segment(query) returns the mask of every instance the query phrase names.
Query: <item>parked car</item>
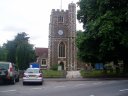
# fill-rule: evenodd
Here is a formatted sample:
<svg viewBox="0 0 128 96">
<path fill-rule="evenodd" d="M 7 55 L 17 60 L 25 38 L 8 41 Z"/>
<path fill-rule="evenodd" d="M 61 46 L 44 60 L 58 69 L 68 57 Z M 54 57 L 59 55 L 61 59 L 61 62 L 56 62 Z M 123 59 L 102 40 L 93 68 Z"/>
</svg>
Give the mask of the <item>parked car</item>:
<svg viewBox="0 0 128 96">
<path fill-rule="evenodd" d="M 43 76 L 41 71 L 40 68 L 28 68 L 25 72 L 23 76 L 23 85 L 27 84 L 25 83 L 34 82 L 32 83 L 36 82 L 34 83 L 40 83 L 42 86 L 43 80 Z"/>
<path fill-rule="evenodd" d="M 14 84 L 16 84 L 14 83 L 19 81 L 19 74 L 18 67 L 14 64 L 10 62 L 0 62 L 0 81 L 9 83 Z"/>
</svg>

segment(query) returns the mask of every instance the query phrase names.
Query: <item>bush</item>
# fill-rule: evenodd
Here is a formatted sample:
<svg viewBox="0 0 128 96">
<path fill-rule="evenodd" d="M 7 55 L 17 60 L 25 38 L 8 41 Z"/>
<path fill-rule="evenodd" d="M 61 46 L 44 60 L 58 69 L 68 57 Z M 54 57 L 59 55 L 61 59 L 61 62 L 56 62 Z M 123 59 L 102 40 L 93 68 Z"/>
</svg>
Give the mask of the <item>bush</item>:
<svg viewBox="0 0 128 96">
<path fill-rule="evenodd" d="M 89 71 L 81 70 L 80 72 L 82 77 L 84 78 L 88 77 L 86 78 L 90 77 L 88 78 L 93 77 L 93 78 L 98 77 L 127 77 L 123 74 L 119 74 L 115 72 L 111 72 L 108 70 L 107 69 L 105 73 L 104 70 L 94 70 L 90 72 Z"/>
<path fill-rule="evenodd" d="M 87 77 L 100 77 L 104 76 L 103 71 L 101 70 L 95 70 L 89 71 L 81 70 L 80 72 L 82 77 L 84 78 Z"/>
<path fill-rule="evenodd" d="M 51 66 L 51 70 L 58 70 L 58 64 L 54 64 Z"/>
</svg>

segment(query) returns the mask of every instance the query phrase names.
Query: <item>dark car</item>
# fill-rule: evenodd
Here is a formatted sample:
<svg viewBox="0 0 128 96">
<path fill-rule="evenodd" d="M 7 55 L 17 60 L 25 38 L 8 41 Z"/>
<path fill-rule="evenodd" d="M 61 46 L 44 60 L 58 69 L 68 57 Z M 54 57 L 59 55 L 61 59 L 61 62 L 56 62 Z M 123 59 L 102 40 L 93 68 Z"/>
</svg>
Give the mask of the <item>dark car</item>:
<svg viewBox="0 0 128 96">
<path fill-rule="evenodd" d="M 16 84 L 14 83 L 19 81 L 19 71 L 17 66 L 10 62 L 0 62 L 0 81 L 2 82 L 7 83 Z"/>
</svg>

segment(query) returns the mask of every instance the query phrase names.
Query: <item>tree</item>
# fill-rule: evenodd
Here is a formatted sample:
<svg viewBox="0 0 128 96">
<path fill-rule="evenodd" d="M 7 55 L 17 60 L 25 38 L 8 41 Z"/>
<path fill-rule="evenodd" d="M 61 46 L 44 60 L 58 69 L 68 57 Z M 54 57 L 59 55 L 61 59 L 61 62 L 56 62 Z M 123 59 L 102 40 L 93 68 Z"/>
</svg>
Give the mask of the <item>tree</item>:
<svg viewBox="0 0 128 96">
<path fill-rule="evenodd" d="M 16 54 L 16 60 L 20 69 L 25 69 L 29 67 L 30 62 L 32 62 L 36 59 L 33 58 L 34 52 L 32 45 L 27 44 L 25 43 L 21 43 L 23 44 L 19 44 L 17 47 Z"/>
<path fill-rule="evenodd" d="M 29 38 L 25 32 L 21 32 L 23 33 L 18 33 L 15 37 L 15 39 L 11 41 L 9 41 L 5 44 L 4 45 L 8 52 L 7 57 L 7 61 L 9 61 L 15 63 L 19 66 L 19 69 L 23 70 L 29 67 L 29 63 L 32 62 L 36 61 L 35 60 L 35 53 L 33 47 L 33 45 L 29 43 Z"/>
<path fill-rule="evenodd" d="M 78 55 L 79 59 L 80 59 L 85 62 L 86 62 L 90 63 L 89 62 L 93 63 L 97 62 L 101 62 L 99 57 L 98 56 L 97 50 L 99 49 L 97 45 L 99 41 L 97 40 L 92 40 L 94 39 L 90 37 L 90 39 L 85 32 L 77 32 L 76 44 L 78 48 Z"/>
<path fill-rule="evenodd" d="M 32 44 L 29 44 L 28 40 L 29 42 L 29 38 L 25 32 L 21 32 L 23 33 L 20 33 L 16 36 L 14 40 L 16 44 L 16 61 L 20 69 L 25 69 L 29 67 L 29 63 L 34 61 L 35 59 L 35 55 L 34 51 L 33 46 Z"/>
<path fill-rule="evenodd" d="M 3 45 L 3 47 L 4 45 L 7 51 L 7 61 L 11 62 L 16 63 L 15 55 L 16 51 L 16 45 L 14 41 L 6 41 L 8 42 Z"/>
<path fill-rule="evenodd" d="M 3 47 L 0 46 L 0 61 L 6 61 L 7 59 L 7 50 Z"/>
<path fill-rule="evenodd" d="M 81 58 L 86 59 L 90 57 L 90 62 L 92 62 L 93 58 L 97 58 L 95 62 L 101 61 L 103 62 L 112 61 L 123 60 L 124 62 L 124 73 L 128 72 L 128 49 L 128 27 L 128 1 L 126 0 L 80 0 L 80 2 L 78 2 L 80 9 L 77 16 L 78 20 L 83 23 L 83 28 L 86 29 L 83 37 L 82 42 L 78 42 L 77 47 L 78 45 L 78 48 L 81 52 Z M 80 48 L 84 47 L 83 48 L 83 49 Z"/>
</svg>

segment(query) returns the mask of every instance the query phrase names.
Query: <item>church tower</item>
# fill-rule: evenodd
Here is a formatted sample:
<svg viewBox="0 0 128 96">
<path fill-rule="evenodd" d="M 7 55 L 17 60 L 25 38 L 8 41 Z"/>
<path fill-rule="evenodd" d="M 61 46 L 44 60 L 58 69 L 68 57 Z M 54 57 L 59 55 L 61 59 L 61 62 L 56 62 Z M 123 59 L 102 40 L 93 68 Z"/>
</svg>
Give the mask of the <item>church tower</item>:
<svg viewBox="0 0 128 96">
<path fill-rule="evenodd" d="M 52 11 L 50 16 L 49 33 L 49 40 L 48 57 L 48 63 L 49 67 L 53 65 L 53 64 L 57 64 L 61 66 L 62 70 L 77 70 L 77 66 L 76 49 L 75 43 L 76 33 L 76 4 L 72 3 L 71 2 L 68 6 L 68 10 L 65 10 L 67 11 L 56 9 L 58 10 L 52 9 Z"/>
</svg>

